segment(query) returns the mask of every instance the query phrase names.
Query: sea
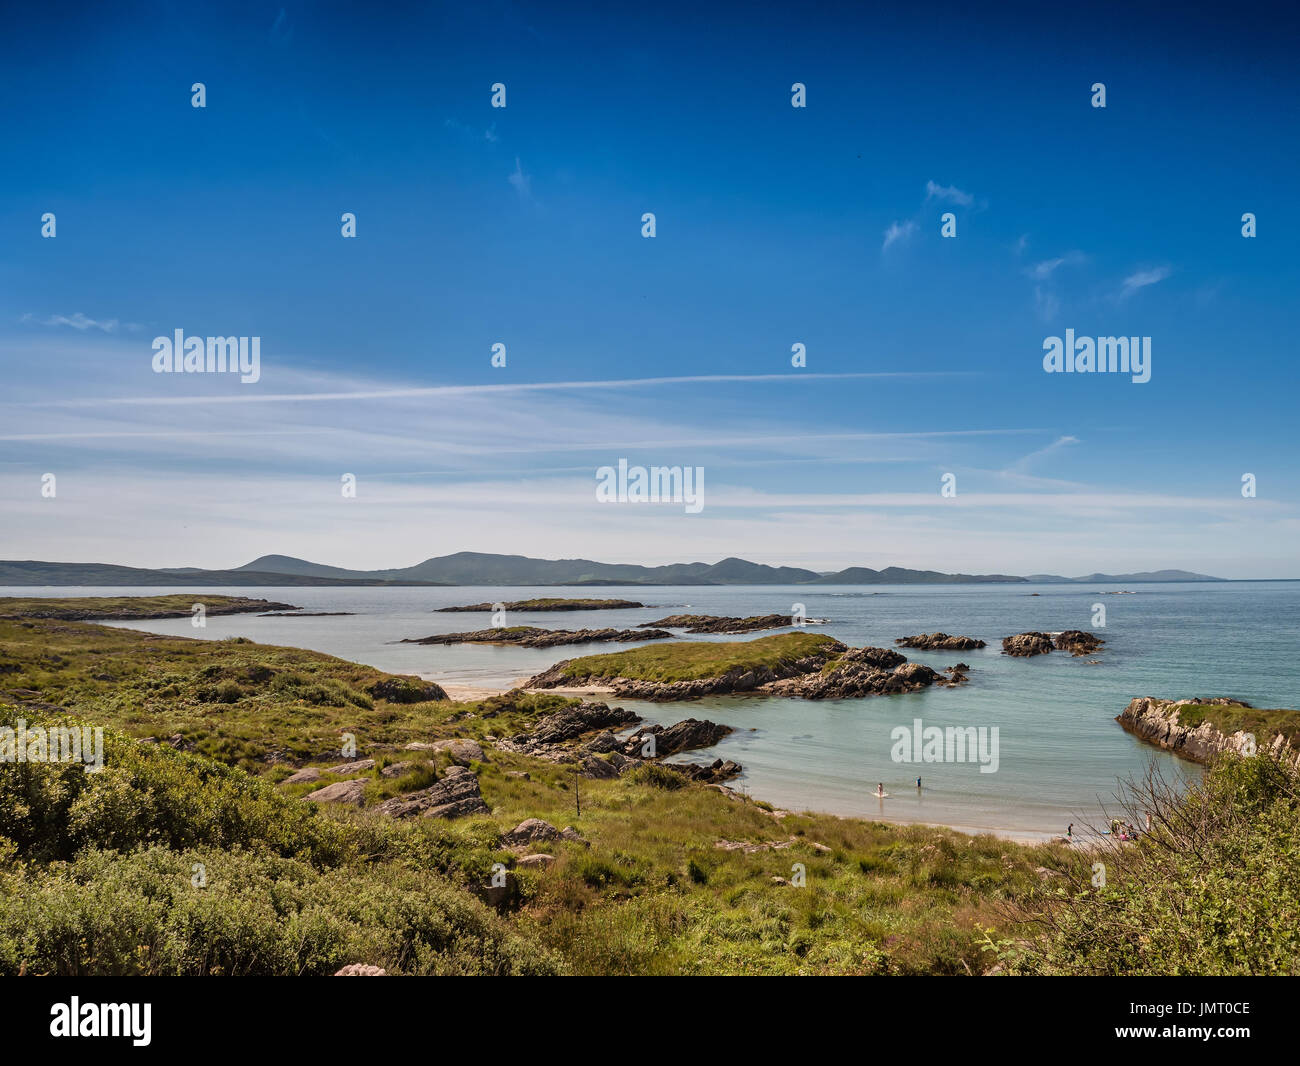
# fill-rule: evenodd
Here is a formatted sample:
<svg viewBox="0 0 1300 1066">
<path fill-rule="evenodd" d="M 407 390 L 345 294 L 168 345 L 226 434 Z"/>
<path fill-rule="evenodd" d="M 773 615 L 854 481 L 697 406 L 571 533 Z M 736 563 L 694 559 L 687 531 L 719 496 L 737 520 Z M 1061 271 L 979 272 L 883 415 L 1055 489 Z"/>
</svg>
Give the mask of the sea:
<svg viewBox="0 0 1300 1066">
<path fill-rule="evenodd" d="M 205 628 L 194 628 L 188 618 L 111 624 L 171 635 L 217 640 L 231 636 L 308 649 L 450 685 L 504 689 L 564 659 L 633 645 L 588 645 L 542 649 L 469 645 L 422 646 L 395 641 L 490 626 L 489 614 L 435 613 L 442 606 L 548 597 L 620 598 L 641 601 L 644 608 L 577 612 L 509 612 L 507 623 L 551 628 L 630 627 L 677 612 L 746 616 L 804 610 L 811 631 L 824 632 L 850 645 L 894 646 L 895 637 L 938 631 L 984 639 L 986 649 L 960 652 L 902 651 L 910 658 L 940 669 L 962 661 L 970 666 L 968 685 L 838 702 L 735 695 L 682 703 L 615 702 L 665 726 L 690 716 L 725 723 L 735 730 L 714 748 L 685 755 L 689 761 L 732 759 L 745 768 L 731 786 L 778 807 L 892 821 L 930 823 L 1037 840 L 1106 821 L 1124 782 L 1141 778 L 1151 766 L 1174 783 L 1196 779 L 1202 768 L 1135 739 L 1114 720 L 1133 697 L 1231 696 L 1259 707 L 1300 708 L 1300 582 L 853 586 L 511 587 L 2 588 L 0 595 L 94 596 L 186 593 L 261 597 L 291 603 L 310 612 L 350 612 L 330 617 L 207 616 Z M 913 762 L 912 744 L 899 745 L 900 731 L 913 734 L 919 728 L 975 727 L 998 746 L 995 772 L 974 761 Z M 1001 637 L 1029 630 L 1053 631 L 1087 629 L 1107 641 L 1095 655 L 1080 659 L 1060 651 L 1028 659 L 1001 655 Z M 744 637 L 682 636 L 687 640 L 736 640 Z"/>
</svg>

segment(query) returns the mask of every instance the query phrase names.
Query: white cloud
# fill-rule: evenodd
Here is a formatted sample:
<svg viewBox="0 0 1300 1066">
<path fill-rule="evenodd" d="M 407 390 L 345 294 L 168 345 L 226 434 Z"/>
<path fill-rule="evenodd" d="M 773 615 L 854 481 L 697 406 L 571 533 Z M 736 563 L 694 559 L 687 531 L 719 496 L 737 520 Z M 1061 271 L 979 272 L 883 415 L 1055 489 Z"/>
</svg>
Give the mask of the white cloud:
<svg viewBox="0 0 1300 1066">
<path fill-rule="evenodd" d="M 1029 268 L 1028 273 L 1031 278 L 1041 281 L 1050 278 L 1058 268 L 1064 265 L 1075 265 L 1086 261 L 1086 256 L 1081 252 L 1076 250 L 1054 258 L 1041 261 Z"/>
<path fill-rule="evenodd" d="M 901 222 L 895 221 L 885 230 L 882 252 L 898 241 L 908 238 L 916 230 L 916 223 L 912 221 Z"/>
<path fill-rule="evenodd" d="M 52 315 L 44 319 L 39 319 L 29 313 L 23 315 L 21 321 L 30 322 L 49 327 L 68 326 L 81 331 L 95 329 L 111 334 L 117 332 L 122 325 L 117 319 L 98 320 L 92 319 L 81 312 L 76 312 L 70 316 L 58 314 Z M 137 328 L 132 324 L 127 324 L 127 328 Z"/>
<path fill-rule="evenodd" d="M 1120 294 L 1121 298 L 1126 297 L 1142 288 L 1156 284 L 1166 279 L 1172 272 L 1169 267 L 1164 266 L 1146 270 L 1138 271 L 1124 279 L 1123 286 Z"/>
<path fill-rule="evenodd" d="M 974 196 L 954 186 L 940 186 L 931 179 L 926 186 L 926 198 L 943 200 L 963 206 L 970 206 L 974 201 Z"/>
<path fill-rule="evenodd" d="M 524 200 L 532 200 L 531 176 L 522 171 L 520 160 L 517 156 L 515 170 L 507 177 L 510 183 Z"/>
</svg>

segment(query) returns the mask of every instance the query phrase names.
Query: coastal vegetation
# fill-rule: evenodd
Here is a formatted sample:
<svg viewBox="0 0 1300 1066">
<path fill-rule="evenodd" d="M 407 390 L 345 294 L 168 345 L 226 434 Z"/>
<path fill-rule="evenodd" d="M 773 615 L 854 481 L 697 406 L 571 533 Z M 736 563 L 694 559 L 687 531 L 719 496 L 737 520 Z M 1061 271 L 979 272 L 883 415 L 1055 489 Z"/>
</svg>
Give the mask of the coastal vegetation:
<svg viewBox="0 0 1300 1066">
<path fill-rule="evenodd" d="M 615 778 L 580 780 L 571 766 L 498 748 L 489 739 L 528 731 L 549 714 L 577 703 L 555 694 L 514 692 L 478 702 L 389 702 L 384 673 L 317 653 L 235 640 L 192 640 L 59 620 L 0 621 L 0 712 L 6 725 L 77 721 L 106 728 L 105 768 L 95 774 L 70 764 L 0 762 L 0 973 L 330 973 L 351 962 L 377 965 L 392 973 L 973 973 L 990 964 L 977 929 L 1002 926 L 994 904 L 1030 888 L 1054 846 L 1027 847 L 995 838 L 775 810 L 738 793 L 701 785 L 652 763 Z M 451 820 L 387 818 L 379 812 L 387 764 L 408 757 L 445 776 L 456 753 L 407 750 L 451 738 L 474 739 L 486 756 L 470 763 L 491 813 Z M 323 782 L 277 785 L 306 764 L 337 765 L 344 733 L 355 735 L 359 757 L 376 760 L 361 776 L 372 793 L 361 808 L 303 802 Z M 546 844 L 552 865 L 525 869 L 507 842 L 511 829 L 534 817 L 576 832 Z M 508 889 L 493 891 L 493 863 L 509 868 Z M 829 638 L 797 633 L 815 648 Z"/>
<path fill-rule="evenodd" d="M 1172 786 L 1154 772 L 1123 790 L 1123 814 L 1136 825 L 1150 824 L 1135 843 L 1071 855 L 1041 887 L 1008 908 L 1006 922 L 1025 931 L 1023 939 L 989 937 L 986 946 L 1009 972 L 1055 975 L 1300 975 L 1300 774 L 1287 762 L 1263 752 L 1251 758 L 1229 753 L 1216 759 L 1202 782 L 1185 789 Z"/>
<path fill-rule="evenodd" d="M 726 642 L 676 642 L 575 658 L 557 668 L 557 676 L 572 679 L 603 677 L 667 683 L 716 678 L 738 670 L 779 669 L 812 656 L 827 660 L 846 649 L 842 643 L 824 634 L 794 632 L 767 636 L 748 641 Z"/>
<path fill-rule="evenodd" d="M 1151 811 L 1154 825 L 1134 843 L 1099 851 L 789 811 L 646 761 L 610 777 L 579 776 L 586 764 L 557 760 L 555 721 L 570 715 L 621 723 L 626 716 L 553 693 L 510 692 L 484 700 L 453 702 L 435 685 L 301 649 L 164 636 L 55 618 L 0 619 L 0 729 L 63 723 L 104 728 L 104 768 L 93 773 L 74 763 L 0 761 L 0 974 L 328 974 L 355 963 L 394 974 L 666 974 L 1295 973 L 1300 959 L 1300 813 L 1295 769 L 1270 757 L 1218 759 L 1190 793 L 1149 783 L 1129 796 L 1132 824 Z M 629 665 L 683 677 L 783 656 L 842 657 L 850 651 L 822 634 L 792 633 L 732 644 L 690 643 L 694 662 Z M 391 799 L 468 776 L 482 793 L 478 812 L 452 818 L 389 816 Z M 357 803 L 306 802 L 329 782 L 359 782 Z M 1196 713 L 1233 716 L 1251 710 L 1237 704 Z M 690 721 L 687 731 L 717 736 L 717 725 Z M 1099 858 L 1109 870 L 1103 887 L 1091 881 Z M 626 658 L 670 644 L 614 654 Z"/>
<path fill-rule="evenodd" d="M 43 598 L 37 597 L 0 597 L 0 618 L 51 618 L 73 620 L 122 620 L 191 617 L 195 604 L 202 604 L 205 614 L 212 615 L 274 611 L 297 611 L 293 605 L 249 597 L 188 593 L 147 596 L 80 597 Z"/>
</svg>

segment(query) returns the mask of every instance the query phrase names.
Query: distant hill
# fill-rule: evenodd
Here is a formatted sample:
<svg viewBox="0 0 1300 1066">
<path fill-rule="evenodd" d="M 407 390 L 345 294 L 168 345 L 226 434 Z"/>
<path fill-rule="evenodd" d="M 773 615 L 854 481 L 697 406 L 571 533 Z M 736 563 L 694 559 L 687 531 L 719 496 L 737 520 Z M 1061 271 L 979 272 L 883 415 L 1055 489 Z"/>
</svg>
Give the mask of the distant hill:
<svg viewBox="0 0 1300 1066">
<path fill-rule="evenodd" d="M 1071 578 L 1054 575 L 1032 575 L 1026 580 L 1036 583 L 1095 583 L 1138 582 L 1193 582 L 1220 581 L 1224 579 L 1199 574 L 1182 570 L 1166 569 L 1152 572 L 1141 572 L 1113 575 L 1098 573 L 1076 578 Z"/>
<path fill-rule="evenodd" d="M 148 586 L 179 587 L 212 586 L 216 587 L 353 586 L 392 584 L 430 584 L 426 582 L 394 582 L 364 579 L 333 579 L 314 576 L 240 569 L 215 571 L 196 568 L 146 569 L 98 563 L 66 563 L 31 561 L 0 561 L 0 586 L 116 586 L 131 587 Z"/>
<path fill-rule="evenodd" d="M 840 585 L 879 584 L 954 584 L 977 583 L 1025 583 L 1027 578 L 1004 575 L 980 575 L 950 574 L 934 571 L 911 570 L 897 567 L 889 567 L 879 571 L 861 567 L 851 567 L 839 572 L 821 575 L 812 583 Z"/>
<path fill-rule="evenodd" d="M 366 571 L 335 567 L 283 555 L 266 555 L 234 569 L 169 568 L 149 569 L 102 563 L 71 563 L 32 561 L 0 561 L 0 586 L 280 586 L 467 585 L 527 586 L 566 585 L 803 585 L 948 584 L 1001 583 L 1097 583 L 1199 581 L 1223 580 L 1179 570 L 1116 575 L 1095 574 L 1077 578 L 1038 574 L 1030 576 L 950 574 L 936 571 L 889 567 L 879 570 L 856 566 L 830 574 L 800 568 L 771 566 L 733 557 L 711 564 L 698 562 L 649 567 L 632 564 L 610 564 L 581 559 L 545 560 L 516 555 L 461 552 L 426 560 L 411 567 Z"/>
</svg>

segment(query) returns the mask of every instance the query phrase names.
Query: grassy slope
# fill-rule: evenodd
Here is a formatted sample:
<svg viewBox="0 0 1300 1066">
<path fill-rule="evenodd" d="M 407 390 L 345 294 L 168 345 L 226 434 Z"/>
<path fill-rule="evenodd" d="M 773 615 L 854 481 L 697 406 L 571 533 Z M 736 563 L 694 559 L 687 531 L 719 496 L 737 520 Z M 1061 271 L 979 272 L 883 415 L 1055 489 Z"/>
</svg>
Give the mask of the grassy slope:
<svg viewBox="0 0 1300 1066">
<path fill-rule="evenodd" d="M 311 785 L 284 789 L 273 786 L 290 768 L 283 760 L 335 764 L 342 732 L 356 734 L 360 755 L 391 757 L 404 742 L 454 736 L 510 735 L 566 701 L 553 695 L 396 705 L 366 694 L 377 670 L 299 649 L 191 640 L 69 622 L 0 622 L 0 699 L 33 702 L 20 710 L 35 721 L 34 696 L 3 696 L 21 689 L 129 737 L 181 735 L 197 746 L 192 756 L 123 739 L 105 771 L 0 765 L 0 777 L 28 796 L 46 773 L 93 781 L 93 792 L 69 802 L 65 789 L 33 829 L 19 815 L 21 804 L 0 803 L 0 972 L 326 972 L 344 962 L 374 962 L 402 972 L 539 972 L 548 968 L 577 973 L 964 973 L 988 965 L 975 926 L 999 926 L 995 902 L 1036 882 L 1035 870 L 1053 849 L 819 815 L 776 817 L 764 805 L 656 774 L 578 782 L 571 767 L 489 750 L 489 762 L 476 767 L 492 816 L 395 824 L 367 811 L 307 810 L 294 798 Z M 547 845 L 558 861 L 549 870 L 520 872 L 509 913 L 497 918 L 479 904 L 494 863 L 514 861 L 498 837 L 527 816 L 576 826 L 591 846 Z M 715 848 L 717 840 L 795 843 L 786 849 L 744 854 Z M 189 890 L 189 871 L 197 861 L 209 872 L 203 896 Z M 332 827 L 343 842 L 323 856 L 313 840 Z M 806 866 L 805 889 L 773 884 Z M 234 787 L 204 768 L 234 766 Z M 373 801 L 392 788 L 378 777 L 368 786 Z M 251 804 L 257 816 L 222 813 Z M 812 646 L 828 638 L 792 633 Z M 191 824 L 222 827 L 194 835 Z M 239 944 L 256 943 L 257 952 L 240 954 Z"/>
<path fill-rule="evenodd" d="M 768 636 L 751 640 L 728 642 L 686 642 L 662 643 L 628 650 L 581 657 L 571 660 L 564 672 L 567 677 L 615 677 L 662 682 L 673 682 L 719 676 L 733 669 L 769 666 L 829 650 L 839 643 L 824 634 L 796 632 Z"/>
<path fill-rule="evenodd" d="M 38 597 L 0 597 L 0 618 L 38 618 L 118 620 L 177 617 L 190 617 L 194 603 L 202 603 L 207 613 L 212 615 L 261 611 L 284 606 L 264 599 L 233 596 L 187 593 L 148 596 L 81 597 L 42 598 Z"/>
<path fill-rule="evenodd" d="M 1266 709 L 1250 708 L 1237 705 L 1205 704 L 1183 704 L 1178 707 L 1179 723 L 1189 728 L 1194 728 L 1207 721 L 1224 734 L 1242 731 L 1254 734 L 1261 745 L 1277 734 L 1285 736 L 1293 748 L 1300 748 L 1300 711 L 1288 709 Z"/>
</svg>

